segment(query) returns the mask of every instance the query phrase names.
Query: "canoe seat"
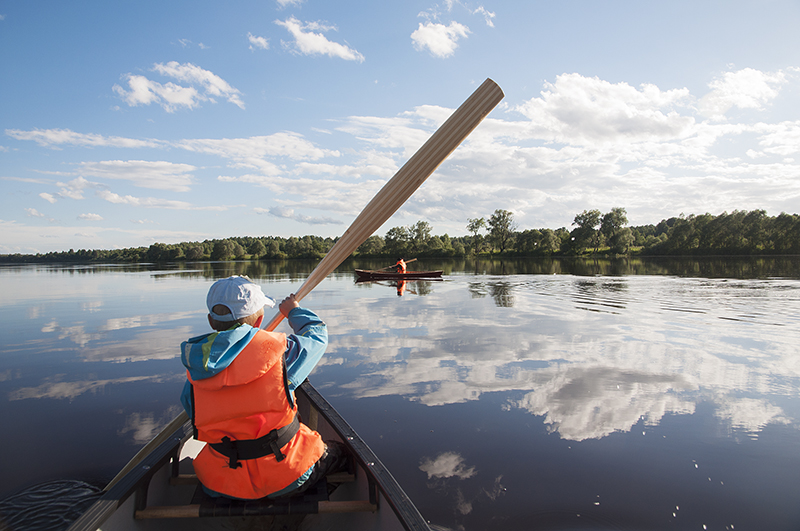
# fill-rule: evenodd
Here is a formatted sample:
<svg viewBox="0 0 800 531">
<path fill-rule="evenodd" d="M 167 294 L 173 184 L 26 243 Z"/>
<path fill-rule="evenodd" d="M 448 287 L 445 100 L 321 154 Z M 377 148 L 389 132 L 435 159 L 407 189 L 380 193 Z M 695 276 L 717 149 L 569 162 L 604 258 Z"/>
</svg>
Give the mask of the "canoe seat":
<svg viewBox="0 0 800 531">
<path fill-rule="evenodd" d="M 377 510 L 377 506 L 369 501 L 356 500 L 352 501 L 329 501 L 329 485 L 345 481 L 353 481 L 353 476 L 349 474 L 337 474 L 322 480 L 300 495 L 278 500 L 264 498 L 257 500 L 235 500 L 221 497 L 215 498 L 206 494 L 199 482 L 189 505 L 146 507 L 135 512 L 135 519 L 176 518 L 223 517 L 282 515 L 354 512 L 373 512 Z M 181 483 L 191 482 L 190 476 L 181 476 Z"/>
</svg>

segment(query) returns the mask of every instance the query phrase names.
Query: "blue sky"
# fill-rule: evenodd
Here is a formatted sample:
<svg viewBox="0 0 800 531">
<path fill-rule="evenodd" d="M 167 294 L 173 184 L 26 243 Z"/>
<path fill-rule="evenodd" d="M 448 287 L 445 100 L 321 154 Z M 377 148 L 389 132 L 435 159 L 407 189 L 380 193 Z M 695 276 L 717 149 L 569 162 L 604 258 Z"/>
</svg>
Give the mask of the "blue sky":
<svg viewBox="0 0 800 531">
<path fill-rule="evenodd" d="M 681 214 L 763 209 L 770 215 L 799 212 L 800 192 L 800 4 L 796 1 L 615 2 L 583 1 L 386 2 L 313 0 L 77 2 L 1 0 L 0 19 L 0 253 L 119 248 L 244 235 L 340 235 L 371 198 L 449 114 L 488 76 L 502 87 L 507 97 L 378 233 L 425 219 L 437 234 L 463 235 L 469 218 L 487 217 L 498 207 L 512 211 L 520 229 L 570 226 L 577 212 L 624 207 L 633 226 Z"/>
</svg>

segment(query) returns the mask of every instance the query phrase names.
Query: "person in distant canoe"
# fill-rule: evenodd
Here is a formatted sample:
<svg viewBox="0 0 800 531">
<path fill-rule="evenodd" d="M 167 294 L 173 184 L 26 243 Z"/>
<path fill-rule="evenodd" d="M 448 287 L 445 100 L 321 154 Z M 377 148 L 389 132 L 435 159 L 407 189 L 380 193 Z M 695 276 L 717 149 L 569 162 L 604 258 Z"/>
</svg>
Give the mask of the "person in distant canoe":
<svg viewBox="0 0 800 531">
<path fill-rule="evenodd" d="M 407 269 L 406 263 L 403 258 L 399 258 L 396 264 L 395 265 L 397 269 L 397 273 L 406 273 Z"/>
<path fill-rule="evenodd" d="M 315 313 L 299 306 L 292 293 L 278 305 L 295 334 L 288 335 L 260 330 L 265 307 L 276 304 L 245 276 L 233 276 L 214 282 L 207 295 L 208 321 L 214 332 L 189 339 L 181 344 L 182 361 L 187 370 L 187 378 L 181 398 L 183 406 L 191 418 L 197 439 L 208 443 L 194 460 L 195 473 L 209 495 L 243 499 L 274 498 L 295 495 L 305 490 L 326 474 L 341 471 L 346 465 L 345 451 L 340 442 L 322 440 L 320 435 L 299 421 L 294 391 L 306 378 L 325 352 L 328 338 L 326 325 Z"/>
</svg>

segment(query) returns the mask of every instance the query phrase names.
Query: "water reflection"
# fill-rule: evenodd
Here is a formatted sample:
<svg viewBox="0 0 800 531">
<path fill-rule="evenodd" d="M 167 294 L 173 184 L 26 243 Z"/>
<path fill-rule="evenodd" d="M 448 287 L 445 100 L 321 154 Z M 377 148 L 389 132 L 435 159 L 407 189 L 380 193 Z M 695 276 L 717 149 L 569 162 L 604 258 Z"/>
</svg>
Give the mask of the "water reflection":
<svg viewBox="0 0 800 531">
<path fill-rule="evenodd" d="M 421 296 L 430 295 L 433 291 L 433 283 L 444 281 L 441 279 L 430 279 L 422 280 L 418 279 L 400 280 L 366 280 L 357 278 L 355 282 L 356 286 L 369 289 L 376 287 L 385 287 L 395 290 L 397 296 L 402 296 L 406 294 L 411 294 Z"/>
<path fill-rule="evenodd" d="M 425 269 L 443 270 L 445 276 L 455 274 L 488 275 L 545 275 L 612 276 L 648 275 L 705 278 L 759 279 L 782 278 L 800 279 L 800 256 L 757 257 L 617 257 L 613 258 L 601 257 L 588 258 L 566 257 L 511 258 L 495 259 L 426 259 L 418 264 Z M 234 275 L 247 275 L 253 278 L 283 277 L 303 280 L 317 264 L 318 260 L 266 260 L 262 261 L 201 262 L 179 262 L 162 264 L 16 265 L 1 265 L 0 270 L 3 274 L 37 271 L 69 276 L 114 273 L 150 273 L 155 278 L 197 278 L 216 279 Z M 352 274 L 354 269 L 378 269 L 384 262 L 380 260 L 350 258 L 337 269 L 339 275 Z"/>
<path fill-rule="evenodd" d="M 420 465 L 419 469 L 427 474 L 428 479 L 437 478 L 445 478 L 456 477 L 460 479 L 466 479 L 474 476 L 476 472 L 474 467 L 468 467 L 464 465 L 464 458 L 456 452 L 444 452 L 433 458 L 425 458 Z"/>
<path fill-rule="evenodd" d="M 690 383 L 684 376 L 619 370 L 607 367 L 592 368 L 566 368 L 537 375 L 538 385 L 521 400 L 510 402 L 512 406 L 524 409 L 535 415 L 543 416 L 549 431 L 558 433 L 562 438 L 575 441 L 600 438 L 615 432 L 626 432 L 643 420 L 646 426 L 657 426 L 666 414 L 692 414 L 696 406 L 695 397 L 683 396 L 682 392 L 699 390 L 696 383 Z"/>
<path fill-rule="evenodd" d="M 101 394 L 108 387 L 142 382 L 157 383 L 183 381 L 183 375 L 170 374 L 160 375 L 137 376 L 109 379 L 99 379 L 95 376 L 87 380 L 79 380 L 65 381 L 68 375 L 60 374 L 46 377 L 44 383 L 35 387 L 22 387 L 15 389 L 8 393 L 8 400 L 13 401 L 33 399 L 73 400 L 82 395 L 88 393 Z"/>
<path fill-rule="evenodd" d="M 644 277 L 586 279 L 561 276 L 534 279 L 498 277 L 482 281 L 450 280 L 441 296 L 407 314 L 403 307 L 382 306 L 381 318 L 348 330 L 351 317 L 347 311 L 336 317 L 332 326 L 347 331 L 336 338 L 335 347 L 350 352 L 349 364 L 361 359 L 363 371 L 343 387 L 358 397 L 401 395 L 432 407 L 478 400 L 486 393 L 525 391 L 523 398 L 509 401 L 509 405 L 542 417 L 550 430 L 569 440 L 595 439 L 630 430 L 641 421 L 655 426 L 667 415 L 693 413 L 700 401 L 715 403 L 716 415 L 732 427 L 752 434 L 771 424 L 799 423 L 798 411 L 785 411 L 786 398 L 797 398 L 800 367 L 796 361 L 796 333 L 776 335 L 771 327 L 797 326 L 798 315 L 791 313 L 800 288 L 777 281 L 717 281 Z M 494 306 L 467 304 L 465 297 L 482 299 L 490 296 Z M 743 329 L 740 325 L 744 317 L 756 328 Z M 737 301 L 730 292 L 753 294 Z M 387 324 L 403 323 L 402 330 L 392 331 Z M 690 293 L 698 295 L 693 301 L 684 298 Z"/>
<path fill-rule="evenodd" d="M 796 259 L 749 259 L 735 265 L 717 260 L 545 260 L 425 262 L 424 268 L 445 270 L 445 280 L 407 282 L 399 298 L 397 282 L 353 283 L 353 268 L 374 268 L 375 263 L 351 261 L 322 282 L 306 302 L 328 322 L 332 344 L 311 379 L 333 403 L 356 404 L 351 420 L 358 422 L 374 405 L 393 398 L 397 411 L 412 407 L 416 414 L 400 414 L 395 437 L 408 437 L 395 449 L 391 437 L 370 441 L 391 448 L 386 458 L 402 462 L 401 473 L 420 480 L 422 495 L 410 493 L 418 504 L 442 495 L 458 515 L 474 517 L 488 506 L 505 503 L 496 514 L 525 510 L 530 489 L 537 488 L 540 500 L 565 477 L 585 478 L 566 449 L 602 447 L 607 454 L 583 460 L 595 473 L 585 476 L 600 483 L 610 472 L 622 477 L 633 443 L 621 437 L 654 433 L 670 442 L 681 434 L 670 429 L 678 418 L 697 430 L 701 420 L 718 422 L 701 443 L 665 449 L 654 442 L 638 443 L 651 452 L 645 462 L 652 482 L 661 461 L 671 465 L 690 454 L 696 465 L 718 460 L 717 470 L 741 470 L 745 448 L 719 458 L 715 453 L 721 439 L 769 444 L 759 455 L 791 462 L 800 438 L 799 286 Z M 8 452 L 21 458 L 0 463 L 0 478 L 22 478 L 4 489 L 60 471 L 68 478 L 80 466 L 113 474 L 141 444 L 175 416 L 184 375 L 177 358 L 179 341 L 207 331 L 204 303 L 207 286 L 222 275 L 248 274 L 277 297 L 295 291 L 316 263 L 285 262 L 179 264 L 164 266 L 25 267 L 0 270 L 0 316 L 15 332 L 0 338 L 4 366 L 0 373 L 0 422 L 7 428 Z M 56 422 L 63 446 L 60 456 L 42 456 L 36 445 Z M 507 453 L 542 456 L 509 465 Z M 434 429 L 420 428 L 419 416 L 440 418 Z M 527 483 L 510 493 L 504 489 L 520 475 Z M 41 462 L 42 472 L 28 476 L 29 462 Z M 770 496 L 792 491 L 777 483 Z M 641 465 L 624 478 L 642 476 Z M 569 484 L 564 490 L 580 492 L 581 485 Z M 86 440 L 96 445 L 86 458 Z M 681 502 L 682 516 L 692 509 Z M 550 476 L 537 475 L 549 466 Z"/>
<path fill-rule="evenodd" d="M 123 427 L 119 429 L 117 433 L 122 437 L 131 438 L 136 445 L 143 445 L 150 441 L 180 413 L 181 408 L 176 405 L 161 412 L 135 412 L 131 413 L 127 416 Z"/>
<path fill-rule="evenodd" d="M 473 510 L 474 504 L 492 502 L 507 491 L 502 482 L 502 475 L 495 478 L 492 484 L 488 487 L 481 487 L 481 481 L 464 482 L 478 474 L 475 466 L 469 466 L 465 464 L 465 459 L 457 452 L 449 451 L 441 453 L 433 458 L 424 458 L 421 462 L 419 469 L 427 474 L 427 489 L 444 493 L 453 498 L 454 511 L 459 515 L 469 515 Z"/>
<path fill-rule="evenodd" d="M 513 307 L 514 303 L 512 292 L 514 288 L 510 282 L 503 280 L 501 276 L 500 279 L 495 278 L 491 280 L 470 282 L 468 284 L 468 289 L 472 298 L 479 298 L 491 296 L 495 303 L 499 307 L 504 307 L 508 308 Z"/>
</svg>

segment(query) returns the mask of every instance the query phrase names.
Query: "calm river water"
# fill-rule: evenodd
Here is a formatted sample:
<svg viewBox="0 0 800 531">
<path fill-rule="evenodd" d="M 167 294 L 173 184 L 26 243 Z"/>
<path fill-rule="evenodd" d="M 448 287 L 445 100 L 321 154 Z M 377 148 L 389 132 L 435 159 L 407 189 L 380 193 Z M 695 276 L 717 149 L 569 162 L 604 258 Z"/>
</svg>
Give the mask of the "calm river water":
<svg viewBox="0 0 800 531">
<path fill-rule="evenodd" d="M 320 284 L 304 302 L 329 324 L 329 351 L 310 379 L 378 454 L 429 521 L 445 529 L 486 530 L 558 529 L 691 530 L 797 530 L 800 520 L 800 258 L 738 260 L 514 261 L 509 262 L 417 261 L 413 269 L 445 269 L 441 282 L 409 282 L 401 294 L 393 283 L 354 283 L 353 267 L 382 267 L 385 263 L 348 263 Z M 207 332 L 205 294 L 212 281 L 233 274 L 247 274 L 277 299 L 297 289 L 316 263 L 297 262 L 0 267 L 0 318 L 6 329 L 0 341 L 0 499 L 52 480 L 79 480 L 103 486 L 135 452 L 179 412 L 179 395 L 185 377 L 179 359 L 180 341 Z"/>
</svg>

